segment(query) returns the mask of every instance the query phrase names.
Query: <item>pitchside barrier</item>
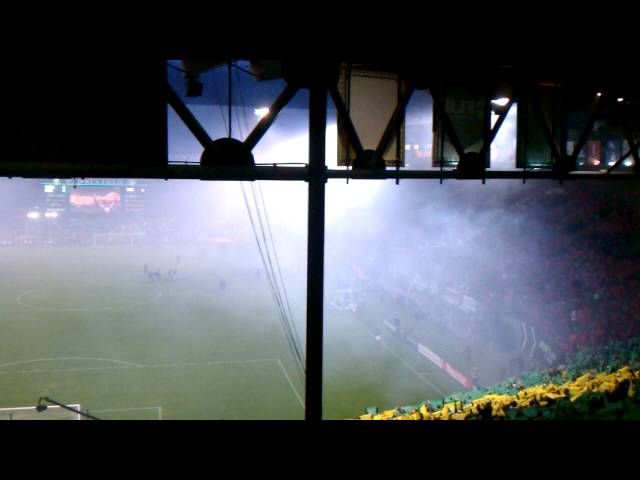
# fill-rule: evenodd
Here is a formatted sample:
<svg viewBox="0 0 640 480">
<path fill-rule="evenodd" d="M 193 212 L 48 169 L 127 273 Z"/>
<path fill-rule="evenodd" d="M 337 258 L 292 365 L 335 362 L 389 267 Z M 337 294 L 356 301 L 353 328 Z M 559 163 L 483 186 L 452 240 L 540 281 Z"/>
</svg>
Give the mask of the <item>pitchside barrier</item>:
<svg viewBox="0 0 640 480">
<path fill-rule="evenodd" d="M 422 307 L 423 303 L 414 293 L 429 295 L 440 299 L 460 311 L 461 315 L 469 321 L 464 329 L 468 333 L 471 325 L 484 316 L 489 319 L 487 307 L 477 300 L 461 292 L 454 288 L 441 285 L 436 282 L 427 285 L 418 278 L 415 278 L 408 290 L 414 292 L 411 294 L 395 288 L 394 294 L 406 297 Z M 555 362 L 556 356 L 549 341 L 543 341 L 539 339 L 535 327 L 515 319 L 505 316 L 500 316 L 502 339 L 506 338 L 509 345 L 504 345 L 509 349 L 526 353 L 532 358 L 536 354 L 550 365 Z M 398 335 L 421 355 L 436 365 L 451 377 L 466 388 L 473 388 L 473 382 L 427 347 L 406 334 L 400 335 L 396 326 L 385 320 L 384 323 L 386 327 Z M 358 278 L 366 279 L 367 275 L 362 269 L 349 260 L 343 259 L 344 263 L 354 270 Z M 518 332 L 522 325 L 522 335 L 519 339 Z M 389 287 L 383 287 L 389 292 Z M 508 335 L 508 330 L 512 332 Z"/>
<path fill-rule="evenodd" d="M 473 382 L 443 359 L 428 348 L 408 335 L 404 334 L 401 335 L 397 328 L 391 323 L 385 320 L 384 325 L 390 330 L 410 345 L 415 348 L 418 353 L 434 364 L 467 389 L 470 389 L 474 387 Z"/>
</svg>

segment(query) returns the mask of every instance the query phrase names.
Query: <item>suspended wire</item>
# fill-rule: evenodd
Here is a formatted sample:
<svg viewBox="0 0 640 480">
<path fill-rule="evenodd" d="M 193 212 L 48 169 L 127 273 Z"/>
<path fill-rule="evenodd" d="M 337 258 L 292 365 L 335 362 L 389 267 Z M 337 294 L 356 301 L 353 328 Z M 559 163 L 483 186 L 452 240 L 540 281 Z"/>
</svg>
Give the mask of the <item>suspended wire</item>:
<svg viewBox="0 0 640 480">
<path fill-rule="evenodd" d="M 286 334 L 291 337 L 294 349 L 294 353 L 301 365 L 303 372 L 305 368 L 305 362 L 299 337 L 293 318 L 293 316 L 278 258 L 268 216 L 268 212 L 260 184 L 258 181 L 258 187 L 262 208 L 258 202 L 253 182 L 251 186 L 255 206 L 267 253 L 266 257 L 268 265 L 265 266 L 271 277 L 271 283 L 276 286 L 275 294 L 280 305 L 286 306 L 283 317 L 284 327 L 288 333 Z M 238 84 L 238 96 L 240 100 L 242 118 L 244 127 L 249 131 L 249 124 L 246 103 L 241 85 L 239 72 L 236 70 L 236 77 Z M 260 214 L 261 210 L 264 211 L 265 221 L 277 270 L 278 276 L 275 274 L 268 247 L 269 243 L 265 235 L 263 222 Z"/>
<path fill-rule="evenodd" d="M 295 330 L 290 321 L 284 308 L 284 303 L 278 287 L 278 284 L 268 246 L 268 243 L 257 197 L 254 186 L 252 183 L 251 188 L 254 200 L 258 221 L 265 247 L 267 261 L 269 269 L 269 273 L 272 278 L 272 284 L 276 286 L 276 294 L 278 298 L 278 302 L 281 307 L 283 314 L 283 319 L 286 323 L 286 327 L 288 331 L 288 334 L 292 336 L 296 355 L 304 365 L 304 358 L 301 352 L 298 339 L 294 335 Z"/>
<path fill-rule="evenodd" d="M 249 204 L 243 184 L 241 183 L 241 188 L 243 196 L 245 203 L 254 235 L 256 241 L 263 265 L 268 274 L 268 266 L 267 262 L 265 258 L 265 253 L 263 250 L 264 246 L 260 243 L 257 230 L 253 218 Z M 271 275 L 267 275 L 267 279 L 270 285 L 272 293 L 281 316 L 285 314 L 281 303 L 276 291 L 275 285 L 273 283 Z"/>
<path fill-rule="evenodd" d="M 262 208 L 259 203 L 253 183 L 251 185 L 255 215 L 252 211 L 243 182 L 240 183 L 243 198 L 263 266 L 266 273 L 268 283 L 280 317 L 282 330 L 299 372 L 303 374 L 306 370 L 306 365 L 299 338 L 294 322 L 291 308 L 287 294 L 274 243 L 262 190 L 259 190 Z M 239 73 L 236 71 L 237 88 L 240 107 L 240 114 L 236 116 L 236 122 L 242 139 L 245 134 L 244 129 L 249 130 L 249 123 L 247 116 L 245 99 L 241 86 Z M 231 87 L 232 77 L 229 69 L 228 74 L 228 93 L 229 103 L 228 128 L 227 135 L 232 130 L 231 102 Z M 274 268 L 271 251 L 272 249 L 277 271 L 277 276 Z M 265 218 L 263 222 L 261 210 L 264 211 Z M 265 231 L 265 223 L 268 231 L 268 240 Z M 269 239 L 271 243 L 271 250 L 269 246 Z"/>
<path fill-rule="evenodd" d="M 263 246 L 260 241 L 258 233 L 243 184 L 241 182 L 241 188 L 244 200 L 256 242 L 264 268 L 267 273 L 267 279 L 271 288 L 272 294 L 281 317 L 281 325 L 291 352 L 292 351 L 296 365 L 303 374 L 306 370 L 305 363 L 298 344 L 294 335 L 280 296 L 277 285 L 274 281 L 275 277 L 271 266 L 270 270 L 270 261 L 267 260 L 268 256 L 268 252 L 266 244 Z"/>
<path fill-rule="evenodd" d="M 294 336 L 299 343 L 299 337 L 295 326 L 295 322 L 293 322 L 293 315 L 291 309 L 279 263 L 277 252 L 273 238 L 269 220 L 266 206 L 264 200 L 260 182 L 256 182 L 258 183 L 258 190 L 262 204 L 265 217 L 265 221 L 270 240 L 273 247 L 274 256 L 277 270 L 280 281 L 282 288 L 284 298 L 288 311 L 290 320 L 292 324 Z"/>
<path fill-rule="evenodd" d="M 288 328 L 290 330 L 295 342 L 297 352 L 304 364 L 304 355 L 300 352 L 302 352 L 301 344 L 293 321 L 293 317 L 286 293 L 286 290 L 280 269 L 277 260 L 277 255 L 273 239 L 271 238 L 273 252 L 276 259 L 276 266 L 277 266 L 280 279 L 280 283 L 282 286 L 282 295 L 279 290 L 278 293 L 280 296 L 280 301 L 284 308 L 285 303 L 288 308 L 288 315 L 284 315 L 288 325 Z M 267 257 L 271 268 L 271 272 L 275 284 L 279 285 L 271 262 L 270 254 Z M 264 229 L 261 222 L 261 229 L 263 229 L 263 236 L 266 242 L 266 237 L 264 237 Z M 285 301 L 281 298 L 284 296 Z M 254 191 L 254 197 L 255 195 L 255 189 Z"/>
<path fill-rule="evenodd" d="M 248 74 L 254 77 L 255 78 L 259 78 L 259 76 L 241 67 L 235 63 L 232 63 L 232 64 L 236 69 Z"/>
<path fill-rule="evenodd" d="M 193 75 L 192 73 L 185 70 L 172 64 L 168 62 L 165 64 L 169 67 L 181 72 L 186 75 Z"/>
</svg>

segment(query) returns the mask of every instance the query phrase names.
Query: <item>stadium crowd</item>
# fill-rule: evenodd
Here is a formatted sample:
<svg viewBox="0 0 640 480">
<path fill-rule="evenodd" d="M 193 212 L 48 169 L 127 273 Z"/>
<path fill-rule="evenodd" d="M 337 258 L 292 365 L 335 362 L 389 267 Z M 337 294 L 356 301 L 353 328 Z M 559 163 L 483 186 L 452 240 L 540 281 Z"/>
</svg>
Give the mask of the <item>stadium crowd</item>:
<svg viewBox="0 0 640 480">
<path fill-rule="evenodd" d="M 623 341 L 640 334 L 640 264 L 636 259 L 640 238 L 640 211 L 637 187 L 617 189 L 583 184 L 566 186 L 562 194 L 541 197 L 539 190 L 530 193 L 543 201 L 536 207 L 536 215 L 525 228 L 510 230 L 539 245 L 531 255 L 519 255 L 516 251 L 506 252 L 510 261 L 497 264 L 492 276 L 498 283 L 498 287 L 489 289 L 485 282 L 485 294 L 494 307 L 502 306 L 513 313 L 526 319 L 555 341 L 558 351 L 570 357 L 583 347 L 598 347 L 615 340 Z M 527 210 L 527 198 L 520 203 L 513 203 L 510 208 L 512 213 Z M 529 308 L 534 298 L 537 308 Z"/>
</svg>

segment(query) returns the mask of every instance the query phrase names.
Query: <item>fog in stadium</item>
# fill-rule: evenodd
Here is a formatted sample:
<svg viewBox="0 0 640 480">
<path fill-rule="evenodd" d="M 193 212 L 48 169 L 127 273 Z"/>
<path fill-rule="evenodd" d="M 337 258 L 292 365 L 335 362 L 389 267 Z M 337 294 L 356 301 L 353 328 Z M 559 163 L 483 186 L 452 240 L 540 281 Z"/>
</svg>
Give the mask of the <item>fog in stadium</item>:
<svg viewBox="0 0 640 480">
<path fill-rule="evenodd" d="M 144 400 L 109 400 L 103 410 L 174 403 L 174 416 L 212 416 L 216 418 L 302 417 L 306 279 L 307 185 L 302 182 L 218 182 L 142 180 L 1 179 L 0 189 L 3 326 L 0 378 L 27 391 L 35 399 L 44 392 L 100 406 L 105 391 L 115 388 L 123 399 L 138 395 Z M 325 252 L 325 398 L 327 417 L 355 417 L 366 405 L 406 404 L 516 377 L 519 372 L 561 363 L 563 352 L 625 326 L 638 302 L 633 262 L 620 254 L 636 233 L 620 223 L 625 213 L 614 205 L 637 197 L 637 187 L 623 184 L 493 181 L 384 181 L 331 180 L 327 185 Z M 261 146 L 264 158 L 285 158 L 306 150 L 307 140 L 302 129 L 283 140 L 275 137 Z M 182 397 L 213 398 L 219 410 L 175 403 Z M 131 376 L 147 367 L 150 376 L 108 378 L 109 367 Z M 17 394 L 8 393 L 2 404 L 24 404 Z M 329 126 L 327 145 L 335 145 L 335 126 Z M 58 377 L 60 370 L 80 371 L 77 377 Z M 335 165 L 335 150 L 329 150 L 328 165 Z M 237 400 L 239 411 L 230 410 L 230 398 Z M 178 373 L 182 365 L 193 365 L 187 373 Z M 158 373 L 151 387 L 143 382 Z M 270 369 L 271 361 L 283 368 Z"/>
</svg>

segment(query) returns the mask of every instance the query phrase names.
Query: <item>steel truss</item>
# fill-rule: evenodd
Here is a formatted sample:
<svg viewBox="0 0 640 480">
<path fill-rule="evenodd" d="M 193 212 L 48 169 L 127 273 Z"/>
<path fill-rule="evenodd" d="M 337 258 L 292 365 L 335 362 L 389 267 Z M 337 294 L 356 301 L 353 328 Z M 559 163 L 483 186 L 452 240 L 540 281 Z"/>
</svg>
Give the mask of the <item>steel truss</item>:
<svg viewBox="0 0 640 480">
<path fill-rule="evenodd" d="M 308 231 L 306 383 L 306 402 L 305 419 L 310 420 L 321 420 L 322 413 L 324 226 L 325 184 L 330 179 L 393 179 L 397 183 L 402 179 L 456 179 L 499 180 L 510 179 L 533 180 L 537 179 L 574 180 L 587 180 L 639 179 L 638 174 L 613 171 L 619 164 L 631 155 L 635 159 L 636 173 L 640 164 L 638 150 L 639 142 L 633 138 L 628 116 L 620 109 L 620 118 L 630 149 L 605 172 L 579 172 L 564 168 L 535 169 L 525 168 L 509 171 L 490 171 L 482 169 L 481 174 L 470 177 L 455 170 L 447 169 L 420 171 L 396 168 L 387 170 L 353 169 L 328 169 L 325 164 L 326 101 L 329 94 L 336 107 L 337 113 L 346 131 L 348 141 L 358 156 L 363 154 L 363 147 L 343 100 L 332 78 L 336 77 L 321 68 L 337 68 L 337 64 L 323 67 L 293 64 L 288 67 L 296 73 L 271 106 L 269 115 L 263 117 L 243 141 L 246 148 L 252 151 L 271 126 L 279 113 L 302 87 L 309 89 L 309 164 L 302 167 L 271 166 L 237 167 L 207 167 L 196 165 L 140 164 L 104 164 L 49 162 L 0 162 L 0 176 L 42 178 L 46 177 L 65 178 L 99 177 L 116 178 L 191 179 L 210 181 L 253 181 L 257 180 L 302 181 L 309 183 Z M 568 157 L 564 152 L 563 145 L 558 145 L 544 117 L 539 99 L 535 92 L 535 83 L 526 79 L 520 83 L 519 94 L 512 97 L 493 128 L 485 128 L 480 158 L 486 158 L 491 144 L 515 100 L 529 101 L 551 153 L 555 167 L 563 167 L 563 161 L 571 165 L 584 145 L 605 96 L 600 97 L 589 114 L 574 151 Z M 441 80 L 410 74 L 407 80 L 408 88 L 403 92 L 375 150 L 375 158 L 383 155 L 404 117 L 404 111 L 415 89 L 429 90 L 434 101 L 434 114 L 439 115 L 446 135 L 461 160 L 465 154 L 457 132 L 446 110 L 439 88 Z M 204 149 L 213 141 L 172 87 L 167 82 L 164 87 L 166 104 L 172 108 Z M 400 68 L 396 73 L 403 74 Z"/>
</svg>

